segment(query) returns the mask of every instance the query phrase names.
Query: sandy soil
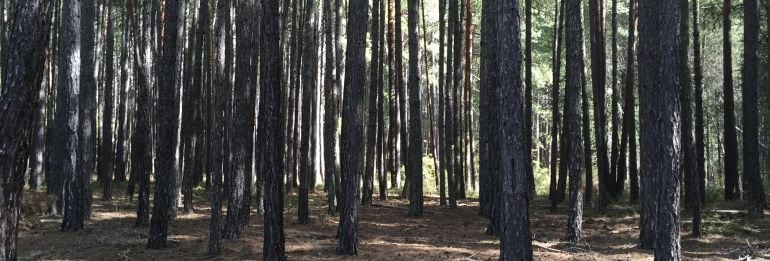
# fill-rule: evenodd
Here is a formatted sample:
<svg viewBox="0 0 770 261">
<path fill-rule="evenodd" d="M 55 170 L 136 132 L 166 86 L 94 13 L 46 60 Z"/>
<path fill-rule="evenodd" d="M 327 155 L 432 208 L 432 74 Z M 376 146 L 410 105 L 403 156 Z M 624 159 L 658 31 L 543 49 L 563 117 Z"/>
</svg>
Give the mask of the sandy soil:
<svg viewBox="0 0 770 261">
<path fill-rule="evenodd" d="M 474 200 L 460 201 L 460 207 L 456 209 L 439 206 L 437 198 L 427 198 L 424 218 L 409 218 L 406 214 L 407 200 L 395 198 L 385 202 L 375 201 L 375 206 L 361 208 L 358 257 L 340 257 L 335 254 L 338 216 L 327 214 L 324 196 L 319 192 L 311 196 L 311 225 L 296 224 L 296 206 L 288 202 L 285 215 L 287 257 L 291 260 L 334 260 L 345 259 L 368 260 L 497 260 L 499 240 L 485 234 L 486 219 L 477 215 L 478 203 Z M 74 233 L 59 232 L 61 217 L 31 216 L 23 220 L 18 245 L 20 259 L 159 260 L 195 260 L 206 259 L 209 224 L 208 194 L 200 190 L 196 196 L 196 213 L 182 214 L 170 224 L 169 248 L 162 250 L 145 250 L 149 228 L 134 226 L 134 205 L 123 198 L 110 202 L 95 200 L 94 211 L 91 220 L 82 231 Z M 566 232 L 566 210 L 563 206 L 553 213 L 544 200 L 536 200 L 532 206 L 531 223 L 535 258 L 539 260 L 628 260 L 651 259 L 653 252 L 636 248 L 638 233 L 638 213 L 628 206 L 612 206 L 607 215 L 600 217 L 587 208 L 584 220 L 584 239 L 580 244 L 572 245 L 562 241 Z M 735 259 L 750 255 L 757 259 L 770 259 L 770 217 L 763 220 L 747 220 L 742 212 L 724 211 L 707 211 L 705 218 L 706 237 L 696 240 L 689 236 L 689 222 L 683 222 L 682 253 L 688 259 Z M 254 211 L 249 228 L 236 240 L 223 240 L 223 260 L 261 259 L 262 243 L 262 218 Z"/>
</svg>

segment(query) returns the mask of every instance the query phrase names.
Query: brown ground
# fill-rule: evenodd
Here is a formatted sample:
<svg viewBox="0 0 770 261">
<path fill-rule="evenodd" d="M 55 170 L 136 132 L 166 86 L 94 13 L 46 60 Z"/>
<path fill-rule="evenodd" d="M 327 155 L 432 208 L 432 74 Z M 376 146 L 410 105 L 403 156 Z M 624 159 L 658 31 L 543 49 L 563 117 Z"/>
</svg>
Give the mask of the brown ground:
<svg viewBox="0 0 770 261">
<path fill-rule="evenodd" d="M 201 191 L 196 200 L 198 208 L 196 214 L 181 214 L 170 226 L 169 248 L 162 250 L 145 250 L 149 228 L 134 226 L 134 205 L 122 199 L 107 203 L 95 200 L 93 218 L 83 231 L 75 233 L 59 232 L 60 217 L 33 217 L 23 220 L 18 245 L 20 259 L 170 260 L 205 259 L 209 228 L 208 194 Z M 352 259 L 371 260 L 494 260 L 498 258 L 498 239 L 485 235 L 486 219 L 477 215 L 479 204 L 475 201 L 461 201 L 458 210 L 437 205 L 437 198 L 427 198 L 424 218 L 410 218 L 406 216 L 407 200 L 393 199 L 386 202 L 375 202 L 375 206 L 361 208 L 358 256 Z M 584 219 L 584 240 L 576 246 L 563 242 L 566 225 L 565 209 L 561 208 L 555 213 L 550 213 L 544 200 L 536 200 L 533 205 L 531 223 L 535 258 L 541 260 L 571 259 L 578 260 L 631 260 L 651 258 L 651 251 L 641 250 L 636 247 L 638 235 L 638 214 L 628 207 L 612 206 L 607 216 L 601 217 L 588 210 Z M 687 259 L 737 259 L 749 254 L 758 259 L 770 259 L 770 223 L 767 217 L 763 220 L 748 220 L 740 213 L 707 211 L 705 223 L 706 236 L 700 240 L 689 237 L 689 221 L 683 225 L 682 252 Z M 351 259 L 337 256 L 334 251 L 337 244 L 335 237 L 338 216 L 327 215 L 323 194 L 314 194 L 311 198 L 311 225 L 296 225 L 296 196 L 287 205 L 285 216 L 287 257 L 291 260 L 324 260 Z M 255 212 L 252 216 L 252 224 L 238 240 L 223 240 L 223 256 L 225 260 L 244 259 L 261 259 L 262 243 L 262 219 Z"/>
</svg>

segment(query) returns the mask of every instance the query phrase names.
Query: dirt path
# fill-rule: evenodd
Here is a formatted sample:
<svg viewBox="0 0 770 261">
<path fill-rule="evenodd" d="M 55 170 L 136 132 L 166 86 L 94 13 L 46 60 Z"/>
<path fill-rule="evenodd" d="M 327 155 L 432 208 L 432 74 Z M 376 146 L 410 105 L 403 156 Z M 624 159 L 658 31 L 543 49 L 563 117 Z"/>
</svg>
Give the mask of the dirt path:
<svg viewBox="0 0 770 261">
<path fill-rule="evenodd" d="M 169 260 L 204 260 L 208 241 L 209 221 L 208 194 L 201 192 L 194 201 L 198 207 L 195 214 L 181 214 L 170 226 L 169 248 L 164 250 L 145 250 L 148 228 L 134 226 L 134 205 L 122 199 L 107 203 L 95 201 L 92 220 L 83 231 L 72 233 L 59 232 L 60 218 L 42 217 L 25 220 L 19 240 L 19 259 Z M 359 255 L 351 259 L 370 260 L 496 260 L 498 256 L 498 239 L 485 235 L 486 219 L 478 216 L 478 204 L 474 201 L 461 201 L 458 210 L 439 206 L 436 198 L 427 198 L 424 218 L 410 218 L 406 216 L 407 200 L 393 199 L 386 202 L 375 202 L 375 206 L 361 208 Z M 584 260 L 630 260 L 651 258 L 651 251 L 636 249 L 638 234 L 638 215 L 630 208 L 615 207 L 607 217 L 594 216 L 589 210 L 584 220 L 584 241 L 575 246 L 561 242 L 566 232 L 566 216 L 563 208 L 552 214 L 545 201 L 534 201 L 531 217 L 534 253 L 537 260 L 571 259 Z M 767 219 L 759 221 L 744 220 L 740 214 L 710 213 L 705 218 L 706 237 L 697 240 L 689 237 L 689 222 L 683 225 L 682 247 L 685 257 L 695 259 L 734 259 L 751 253 L 755 258 L 770 259 L 770 223 Z M 333 260 L 346 259 L 335 254 L 338 216 L 327 215 L 324 195 L 315 194 L 311 196 L 311 225 L 296 225 L 296 205 L 288 202 L 285 215 L 287 257 L 291 260 Z M 223 256 L 224 260 L 261 259 L 262 243 L 262 218 L 254 213 L 249 227 L 238 240 L 223 240 Z"/>
</svg>

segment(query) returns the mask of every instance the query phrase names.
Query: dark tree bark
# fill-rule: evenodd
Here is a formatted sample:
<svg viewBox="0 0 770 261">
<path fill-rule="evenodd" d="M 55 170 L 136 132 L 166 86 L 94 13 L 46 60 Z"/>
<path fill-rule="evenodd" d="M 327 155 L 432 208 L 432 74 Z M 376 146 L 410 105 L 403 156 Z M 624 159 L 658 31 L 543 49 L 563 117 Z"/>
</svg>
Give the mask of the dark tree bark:
<svg viewBox="0 0 770 261">
<path fill-rule="evenodd" d="M 380 84 L 378 80 L 378 74 L 380 70 L 379 45 L 379 28 L 378 24 L 380 17 L 379 0 L 372 1 L 372 13 L 371 32 L 370 36 L 371 40 L 371 58 L 370 77 L 368 93 L 368 111 L 366 135 L 366 161 L 365 170 L 363 174 L 363 189 L 361 201 L 361 205 L 371 205 L 372 199 L 375 165 L 376 144 L 377 134 L 377 117 L 378 93 L 382 91 L 378 87 Z"/>
<path fill-rule="evenodd" d="M 617 14 L 617 0 L 612 0 L 611 23 L 611 60 L 612 64 L 611 79 L 612 96 L 611 97 L 611 139 L 610 143 L 611 148 L 610 163 L 610 176 L 616 179 L 612 180 L 613 188 L 612 194 L 616 197 L 623 194 L 626 177 L 625 173 L 619 173 L 618 168 L 621 153 L 619 149 L 621 117 L 621 90 L 618 81 L 618 48 L 617 33 L 618 29 Z"/>
<path fill-rule="evenodd" d="M 104 108 L 102 114 L 102 130 L 100 149 L 99 153 L 98 174 L 101 178 L 103 193 L 102 198 L 107 201 L 112 200 L 112 185 L 114 161 L 112 136 L 113 134 L 112 123 L 113 113 L 113 89 L 114 69 L 113 65 L 114 27 L 113 19 L 114 1 L 110 0 L 108 6 L 106 7 L 107 11 L 106 34 L 105 39 L 106 43 L 105 69 L 104 102 Z"/>
<path fill-rule="evenodd" d="M 493 0 L 482 1 L 481 51 L 479 103 L 479 147 L 481 187 L 480 197 L 485 198 L 487 202 L 480 212 L 491 220 L 486 232 L 491 235 L 497 235 L 499 227 L 499 200 L 500 196 L 499 175 L 499 166 L 500 168 L 498 134 L 499 128 L 499 117 L 497 97 L 498 76 L 497 53 L 497 2 Z"/>
<path fill-rule="evenodd" d="M 139 192 L 137 200 L 137 218 L 135 222 L 136 226 L 144 226 L 148 225 L 149 219 L 149 188 L 150 174 L 152 170 L 152 154 L 150 142 L 151 138 L 150 113 L 150 90 L 152 71 L 150 60 L 152 47 L 152 32 L 149 27 L 151 16 L 147 15 L 150 11 L 149 6 L 143 2 L 141 7 L 143 12 L 142 19 L 142 28 L 139 28 L 139 23 L 133 19 L 134 58 L 137 87 L 136 124 L 133 135 L 131 149 L 132 154 L 131 159 L 132 164 L 131 171 L 135 174 L 131 174 L 138 180 Z M 129 0 L 127 7 L 129 13 L 133 13 L 134 2 Z M 136 32 L 141 29 L 141 36 Z M 137 15 L 132 15 L 132 17 L 140 17 Z M 131 191 L 129 195 L 134 194 Z"/>
<path fill-rule="evenodd" d="M 0 200 L 0 259 L 7 260 L 13 260 L 17 259 L 16 244 L 21 203 L 21 191 L 23 187 L 23 172 L 14 171 L 14 165 L 19 156 L 24 154 L 26 138 L 31 134 L 32 118 L 35 102 L 35 92 L 42 82 L 45 57 L 45 49 L 48 43 L 49 32 L 51 28 L 52 1 L 42 0 L 18 1 L 16 18 L 9 29 L 10 40 L 6 46 L 10 50 L 3 66 L 3 86 L 0 92 L 0 119 L 3 123 L 0 128 Z"/>
<path fill-rule="evenodd" d="M 385 161 L 387 153 L 385 149 L 386 134 L 385 130 L 386 128 L 384 115 L 386 110 L 385 103 L 384 89 L 385 85 L 384 80 L 384 63 L 387 63 L 385 55 L 385 40 L 386 8 L 385 1 L 379 0 L 380 15 L 378 23 L 379 31 L 380 31 L 378 36 L 380 44 L 379 56 L 380 62 L 378 66 L 378 76 L 377 80 L 378 84 L 377 105 L 378 114 L 377 133 L 377 147 L 379 163 L 378 163 L 377 167 L 379 171 L 378 175 L 379 189 L 379 198 L 382 202 L 387 199 L 387 177 L 385 167 Z"/>
<path fill-rule="evenodd" d="M 185 212 L 190 213 L 194 210 L 193 203 L 193 188 L 198 182 L 198 177 L 201 172 L 203 148 L 201 141 L 203 132 L 200 128 L 205 128 L 205 123 L 202 122 L 201 89 L 204 71 L 200 71 L 203 60 L 204 36 L 208 31 L 208 0 L 200 0 L 197 11 L 191 6 L 191 12 L 197 12 L 197 20 L 192 22 L 188 42 L 192 49 L 187 55 L 191 56 L 186 65 L 186 75 L 190 80 L 184 87 L 183 115 L 182 136 L 184 143 L 184 164 L 182 185 L 183 205 Z"/>
<path fill-rule="evenodd" d="M 398 108 L 399 125 L 400 157 L 401 161 L 400 162 L 406 165 L 409 159 L 408 155 L 409 151 L 409 145 L 408 128 L 409 120 L 407 117 L 409 109 L 408 107 L 407 100 L 406 84 L 404 79 L 403 58 L 403 45 L 402 20 L 402 12 L 401 1 L 395 0 L 394 3 L 395 27 L 394 35 L 395 39 L 394 46 L 395 44 L 395 65 L 394 72 L 396 77 L 394 83 L 396 88 Z M 409 181 L 408 172 L 407 170 L 404 184 L 403 191 L 407 192 Z M 396 165 L 396 167 L 400 169 L 401 165 Z"/>
<path fill-rule="evenodd" d="M 122 10 L 122 18 L 121 22 L 123 27 L 121 36 L 122 48 L 120 51 L 120 61 L 118 66 L 121 68 L 120 77 L 120 82 L 118 86 L 120 92 L 118 101 L 117 120 L 117 134 L 115 147 L 115 180 L 119 182 L 126 182 L 126 172 L 128 168 L 127 164 L 129 161 L 126 156 L 129 149 L 127 145 L 130 135 L 128 134 L 131 124 L 129 113 L 127 113 L 129 88 L 128 83 L 129 63 L 128 59 L 129 49 L 129 36 L 131 29 L 129 22 L 129 16 L 134 15 L 127 12 L 126 1 L 123 1 L 121 8 Z"/>
<path fill-rule="evenodd" d="M 584 68 L 583 72 L 581 94 L 581 109 L 583 117 L 582 122 L 583 151 L 584 159 L 585 181 L 586 185 L 584 195 L 585 205 L 590 206 L 592 205 L 594 188 L 593 175 L 592 153 L 590 136 L 591 132 L 590 126 L 589 107 L 589 95 L 587 83 L 587 78 L 585 75 L 586 70 Z M 562 201 L 565 193 L 563 187 L 566 187 L 566 174 L 561 174 L 559 178 L 559 189 L 561 197 Z M 561 157 L 565 159 L 568 157 L 567 150 L 563 150 Z M 566 140 L 562 138 L 562 145 L 566 147 Z M 567 122 L 566 114 L 562 121 Z M 564 168 L 566 173 L 566 163 L 563 168 Z"/>
<path fill-rule="evenodd" d="M 680 18 L 679 38 L 680 42 L 680 51 L 679 56 L 681 68 L 679 80 L 681 85 L 680 88 L 681 116 L 681 131 L 682 161 L 681 166 L 684 178 L 685 188 L 685 207 L 689 208 L 692 212 L 692 229 L 694 237 L 700 237 L 702 228 L 702 223 L 700 199 L 700 193 L 698 181 L 695 137 L 693 107 L 693 98 L 690 74 L 688 64 L 689 58 L 688 54 L 689 36 L 689 26 L 688 21 L 689 13 L 688 0 L 679 0 L 681 10 L 679 14 Z"/>
<path fill-rule="evenodd" d="M 326 61 L 324 71 L 324 120 L 323 124 L 324 152 L 324 172 L 325 179 L 324 183 L 327 196 L 328 212 L 332 213 L 336 211 L 336 191 L 338 190 L 335 177 L 339 177 L 339 165 L 337 159 L 338 130 L 337 129 L 339 114 L 339 84 L 335 78 L 339 71 L 335 71 L 335 48 L 337 48 L 333 33 L 334 23 L 332 13 L 332 0 L 323 0 L 323 15 L 326 50 L 324 54 Z"/>
<path fill-rule="evenodd" d="M 280 30 L 281 15 L 279 11 L 279 1 L 264 1 L 263 6 L 263 15 L 260 25 L 261 29 L 260 68 L 260 98 L 258 142 L 258 158 L 260 173 L 264 174 L 265 186 L 263 260 L 285 260 L 285 238 L 283 230 L 283 194 L 282 190 L 283 168 L 282 157 L 284 148 L 283 139 L 284 131 L 281 123 L 282 115 L 281 77 L 283 63 L 279 45 L 281 36 Z"/>
<path fill-rule="evenodd" d="M 527 166 L 527 178 L 529 185 L 530 197 L 534 198 L 535 194 L 535 183 L 531 157 L 533 146 L 532 128 L 533 128 L 532 120 L 534 116 L 533 112 L 532 93 L 533 92 L 532 65 L 533 56 L 532 51 L 533 47 L 532 32 L 534 26 L 532 22 L 532 2 L 535 0 L 524 0 L 525 6 L 525 26 L 524 62 L 525 70 L 524 81 L 525 89 L 525 133 Z"/>
<path fill-rule="evenodd" d="M 446 150 L 445 159 L 447 166 L 447 186 L 449 197 L 449 204 L 451 208 L 457 208 L 457 193 L 456 180 L 461 175 L 458 175 L 459 169 L 456 163 L 455 154 L 457 153 L 454 132 L 456 132 L 453 105 L 456 105 L 452 98 L 455 93 L 455 75 L 458 71 L 455 65 L 460 54 L 454 55 L 459 51 L 456 45 L 456 42 L 462 43 L 454 39 L 459 37 L 458 32 L 458 0 L 448 0 L 448 16 L 447 39 L 447 73 L 445 81 L 444 96 L 445 101 L 444 116 Z"/>
<path fill-rule="evenodd" d="M 311 112 L 315 102 L 313 98 L 314 85 L 312 78 L 317 67 L 316 59 L 317 55 L 315 35 L 316 29 L 315 21 L 316 11 L 316 7 L 313 0 L 306 0 L 304 4 L 305 11 L 304 18 L 305 23 L 302 30 L 304 41 L 302 46 L 303 50 L 302 65 L 302 100 L 301 125 L 300 168 L 299 176 L 300 180 L 299 196 L 298 219 L 298 224 L 307 224 L 309 217 L 308 196 L 310 177 L 312 169 L 310 165 L 310 140 L 312 129 Z"/>
<path fill-rule="evenodd" d="M 612 184 L 614 180 L 609 171 L 609 163 L 607 157 L 607 134 L 605 94 L 606 60 L 606 56 L 604 30 L 604 0 L 589 0 L 590 33 L 591 37 L 591 72 L 593 93 L 594 119 L 594 129 L 597 157 L 597 164 L 599 180 L 599 192 L 600 196 L 598 210 L 602 213 L 606 211 L 607 199 L 608 193 L 613 190 Z"/>
<path fill-rule="evenodd" d="M 644 179 L 653 178 L 653 186 L 644 186 L 645 201 L 653 201 L 657 207 L 652 209 L 655 218 L 654 225 L 654 250 L 656 260 L 677 260 L 681 259 L 679 211 L 679 190 L 681 165 L 680 122 L 680 104 L 679 93 L 681 85 L 680 79 L 683 68 L 680 57 L 683 47 L 679 38 L 681 6 L 680 2 L 657 0 L 653 1 L 640 1 L 639 10 L 639 65 L 641 120 L 640 129 L 645 131 L 641 133 L 640 140 L 642 160 L 641 172 L 648 176 Z"/>
<path fill-rule="evenodd" d="M 445 62 L 445 47 L 446 43 L 445 14 L 446 0 L 439 0 L 439 50 L 438 65 L 439 69 L 438 96 L 438 116 L 437 123 L 439 139 L 439 155 L 436 156 L 439 158 L 439 205 L 446 205 L 446 179 L 449 167 L 445 156 L 449 148 L 446 141 L 445 120 L 444 113 L 445 109 L 444 91 L 446 87 Z"/>
<path fill-rule="evenodd" d="M 636 54 L 635 49 L 636 28 L 638 17 L 638 0 L 629 0 L 629 27 L 627 44 L 626 67 L 626 75 L 624 93 L 623 123 L 618 164 L 618 175 L 625 175 L 629 171 L 630 181 L 629 201 L 633 203 L 637 202 L 639 195 L 639 182 L 637 170 L 636 143 L 636 126 L 634 84 L 636 79 L 634 66 Z M 627 164 L 625 156 L 627 149 L 629 157 Z"/>
<path fill-rule="evenodd" d="M 731 23 L 731 18 L 732 4 L 731 0 L 724 0 L 722 13 L 723 31 L 723 92 L 724 112 L 723 117 L 724 135 L 724 181 L 725 187 L 724 196 L 725 200 L 734 200 L 740 198 L 740 188 L 738 182 L 738 168 L 737 163 L 738 159 L 737 136 L 735 128 L 736 125 L 735 120 L 733 87 L 732 64 Z"/>
<path fill-rule="evenodd" d="M 500 161 L 500 183 L 501 187 L 500 208 L 500 260 L 532 260 L 532 247 L 529 226 L 529 184 L 527 178 L 526 156 L 527 152 L 524 125 L 525 118 L 524 111 L 524 86 L 522 86 L 522 67 L 520 28 L 520 23 L 518 13 L 519 7 L 518 0 L 498 2 L 497 38 L 499 75 L 498 95 L 499 99 L 497 104 L 500 118 L 499 132 L 501 136 L 500 143 L 500 159 L 513 159 Z"/>
<path fill-rule="evenodd" d="M 582 218 L 583 212 L 581 183 L 583 176 L 583 155 L 581 139 L 581 116 L 579 99 L 566 98 L 565 103 L 565 117 L 566 115 L 564 138 L 566 138 L 567 150 L 569 154 L 568 162 L 570 191 L 570 208 L 567 226 L 567 240 L 575 245 L 582 238 Z M 584 62 L 582 14 L 582 1 L 570 1 L 565 10 L 567 34 L 566 45 L 566 97 L 579 97 L 583 82 Z"/>
<path fill-rule="evenodd" d="M 96 80 L 94 77 L 94 45 L 93 30 L 94 14 L 96 6 L 91 0 L 82 1 L 81 12 L 81 46 L 80 50 L 81 54 L 82 62 L 80 70 L 81 76 L 81 88 L 79 98 L 80 114 L 78 118 L 79 122 L 79 128 L 78 133 L 80 142 L 78 154 L 79 153 L 78 171 L 82 172 L 81 176 L 82 190 L 83 195 L 81 203 L 83 211 L 84 219 L 88 219 L 91 213 L 92 197 L 91 175 L 94 171 L 96 143 Z"/>
<path fill-rule="evenodd" d="M 389 112 L 390 124 L 388 146 L 391 152 L 389 168 L 390 168 L 391 180 L 391 187 L 394 188 L 399 187 L 400 157 L 398 145 L 398 141 L 400 126 L 399 111 L 398 109 L 397 80 L 395 56 L 395 35 L 394 0 L 388 0 L 388 31 L 387 35 L 388 41 L 388 68 L 389 78 L 388 82 L 389 86 Z"/>
<path fill-rule="evenodd" d="M 227 28 L 230 27 L 230 8 L 229 1 L 225 0 L 217 1 L 216 11 L 215 38 L 213 51 L 214 59 L 214 69 L 213 74 L 214 87 L 212 87 L 210 104 L 211 110 L 211 125 L 210 129 L 211 149 L 212 207 L 210 223 L 210 233 L 207 254 L 211 256 L 218 256 L 221 252 L 222 225 L 221 200 L 222 194 L 221 181 L 223 174 L 224 166 L 226 163 L 224 152 L 224 136 L 226 120 L 225 121 L 226 99 L 226 93 L 230 83 L 227 77 L 226 70 L 226 56 L 225 52 L 226 46 Z"/>
<path fill-rule="evenodd" d="M 417 217 L 422 216 L 423 212 L 423 198 L 422 145 L 421 116 L 422 112 L 421 108 L 421 76 L 420 63 L 419 28 L 418 14 L 420 9 L 419 4 L 419 0 L 408 0 L 408 34 L 409 56 L 409 79 L 408 83 L 409 95 L 409 126 L 409 140 L 407 168 L 407 176 L 410 180 L 410 191 L 409 196 L 410 200 L 409 215 Z"/>
<path fill-rule="evenodd" d="M 53 198 L 47 214 L 54 215 L 61 215 L 63 208 L 62 188 L 63 184 L 61 175 L 58 175 L 57 156 L 59 142 L 51 142 L 58 137 L 59 130 L 54 117 L 56 115 L 57 91 L 58 87 L 56 81 L 58 81 L 57 73 L 60 53 L 55 51 L 58 46 L 58 33 L 53 33 L 59 31 L 61 18 L 60 5 L 57 3 L 53 3 L 52 20 L 51 41 L 50 46 L 52 54 L 50 69 L 51 79 L 52 83 L 49 92 L 49 101 L 47 107 L 47 127 L 46 140 L 49 141 L 46 145 L 46 169 L 45 173 L 46 193 Z"/>
<path fill-rule="evenodd" d="M 701 204 L 705 204 L 705 178 L 706 174 L 705 167 L 705 140 L 704 138 L 705 130 L 703 100 L 703 74 L 701 54 L 700 29 L 699 4 L 698 0 L 692 0 L 693 46 L 693 59 L 695 102 L 695 135 L 697 170 Z"/>
<path fill-rule="evenodd" d="M 765 205 L 765 196 L 760 169 L 759 156 L 759 140 L 758 89 L 758 64 L 759 30 L 760 30 L 758 5 L 757 0 L 744 0 L 744 29 L 743 27 L 744 38 L 742 80 L 743 78 L 742 95 L 742 102 L 743 144 L 743 174 L 744 184 L 748 184 L 746 191 L 746 198 L 752 204 L 749 208 L 750 215 L 762 218 Z"/>
<path fill-rule="evenodd" d="M 58 48 L 61 53 L 58 68 L 58 87 L 56 124 L 58 132 L 57 141 L 62 143 L 58 145 L 56 164 L 62 178 L 64 191 L 64 219 L 62 225 L 62 231 L 77 231 L 83 228 L 85 215 L 82 203 L 84 195 L 82 173 L 78 167 L 81 159 L 79 134 L 81 121 L 79 119 L 80 113 L 79 98 L 81 87 L 81 69 L 82 55 L 80 51 L 81 43 L 81 3 L 72 1 L 62 5 L 62 22 L 60 28 L 61 39 Z"/>
<path fill-rule="evenodd" d="M 552 56 L 552 72 L 551 105 L 552 113 L 550 163 L 550 172 L 549 199 L 552 203 L 552 206 L 555 206 L 557 201 L 557 188 L 558 180 L 557 176 L 559 168 L 559 157 L 557 156 L 559 152 L 559 130 L 561 115 L 559 108 L 561 72 L 561 66 L 562 34 L 563 28 L 560 22 L 560 18 L 566 10 L 560 9 L 560 2 L 564 1 L 555 0 L 554 5 L 555 10 L 554 19 L 554 28 Z"/>
<path fill-rule="evenodd" d="M 237 2 L 238 6 L 236 23 L 237 37 L 236 78 L 234 87 L 233 104 L 233 125 L 232 162 L 233 166 L 230 179 L 228 198 L 227 219 L 224 230 L 223 239 L 237 239 L 240 235 L 240 222 L 244 215 L 248 219 L 248 212 L 241 213 L 248 210 L 242 209 L 244 202 L 251 193 L 244 193 L 251 188 L 251 183 L 246 181 L 246 177 L 251 177 L 251 156 L 248 152 L 253 143 L 253 131 L 250 119 L 254 109 L 250 103 L 252 91 L 254 85 L 252 79 L 253 70 L 250 52 L 253 47 L 251 39 L 253 21 L 256 17 L 253 11 L 255 4 L 253 0 L 242 0 Z"/>
<path fill-rule="evenodd" d="M 464 183 L 465 177 L 463 156 L 462 125 L 462 101 L 461 101 L 463 81 L 463 42 L 464 32 L 462 24 L 462 13 L 464 0 L 456 0 L 454 10 L 452 7 L 453 0 L 450 4 L 450 20 L 454 12 L 454 22 L 452 44 L 453 51 L 452 56 L 452 85 L 451 93 L 452 105 L 449 115 L 452 121 L 452 134 L 451 136 L 454 150 L 452 156 L 455 171 L 450 185 L 454 191 L 456 200 L 465 198 L 465 185 Z"/>
<path fill-rule="evenodd" d="M 178 97 L 182 81 L 181 74 L 183 35 L 185 24 L 185 10 L 186 0 L 167 1 L 165 8 L 165 31 L 163 35 L 163 46 L 158 85 L 158 107 L 156 113 L 158 138 L 157 143 L 157 154 L 155 158 L 156 185 L 150 234 L 148 242 L 148 248 L 153 249 L 166 248 L 168 223 L 173 217 L 173 211 L 176 207 L 175 195 L 178 180 L 179 164 L 177 155 L 178 127 L 179 122 L 178 115 Z"/>
<path fill-rule="evenodd" d="M 349 10 L 347 28 L 346 74 L 342 115 L 345 120 L 342 125 L 342 142 L 341 150 L 347 152 L 343 155 L 342 168 L 342 185 L 344 189 L 342 199 L 339 230 L 339 242 L 337 253 L 341 255 L 356 255 L 358 239 L 358 216 L 359 178 L 361 173 L 364 169 L 364 119 L 363 110 L 364 104 L 366 60 L 365 53 L 366 27 L 368 20 L 368 2 L 361 0 L 351 0 L 349 4 Z"/>
</svg>

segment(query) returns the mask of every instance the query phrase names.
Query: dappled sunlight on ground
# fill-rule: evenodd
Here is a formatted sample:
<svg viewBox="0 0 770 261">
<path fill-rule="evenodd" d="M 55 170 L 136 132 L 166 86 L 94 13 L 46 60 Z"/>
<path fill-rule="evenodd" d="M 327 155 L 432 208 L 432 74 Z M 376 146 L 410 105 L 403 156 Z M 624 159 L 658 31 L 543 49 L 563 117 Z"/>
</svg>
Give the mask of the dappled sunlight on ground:
<svg viewBox="0 0 770 261">
<path fill-rule="evenodd" d="M 135 203 L 120 197 L 111 202 L 95 201 L 93 213 L 84 230 L 73 233 L 60 232 L 61 217 L 35 216 L 24 220 L 19 240 L 19 258 L 24 259 L 68 259 L 197 260 L 205 258 L 209 234 L 210 194 L 204 191 L 196 191 L 194 213 L 185 213 L 180 209 L 176 220 L 169 224 L 169 248 L 162 250 L 146 250 L 149 228 L 134 226 Z M 358 254 L 355 259 L 372 260 L 496 260 L 499 254 L 497 238 L 485 234 L 487 220 L 478 215 L 478 202 L 474 200 L 460 200 L 457 209 L 439 206 L 437 198 L 426 197 L 425 215 L 421 218 L 407 217 L 408 201 L 391 195 L 391 200 L 384 202 L 375 200 L 374 205 L 361 207 Z M 550 210 L 548 201 L 538 200 L 532 203 L 531 218 L 534 253 L 537 260 L 563 259 L 594 260 L 640 259 L 651 258 L 652 251 L 637 249 L 638 227 L 638 213 L 629 206 L 613 206 L 606 216 L 599 216 L 587 207 L 584 219 L 584 238 L 577 244 L 569 244 L 563 241 L 566 231 L 566 209 L 563 203 L 554 213 Z M 706 236 L 700 240 L 689 237 L 689 218 L 687 213 L 683 213 L 682 253 L 688 258 L 704 259 L 737 258 L 750 254 L 756 258 L 770 258 L 770 217 L 763 220 L 747 220 L 742 213 L 708 213 L 705 217 Z M 348 259 L 336 255 L 337 240 L 336 236 L 339 214 L 329 214 L 326 209 L 325 196 L 319 192 L 311 195 L 311 224 L 298 225 L 296 221 L 296 204 L 287 204 L 285 215 L 286 252 L 289 260 L 331 260 Z M 262 218 L 253 210 L 249 224 L 238 240 L 222 240 L 223 259 L 261 259 L 262 243 Z M 287 202 L 296 202 L 296 195 L 287 197 Z M 226 216 L 226 208 L 223 208 L 223 221 Z"/>
</svg>

